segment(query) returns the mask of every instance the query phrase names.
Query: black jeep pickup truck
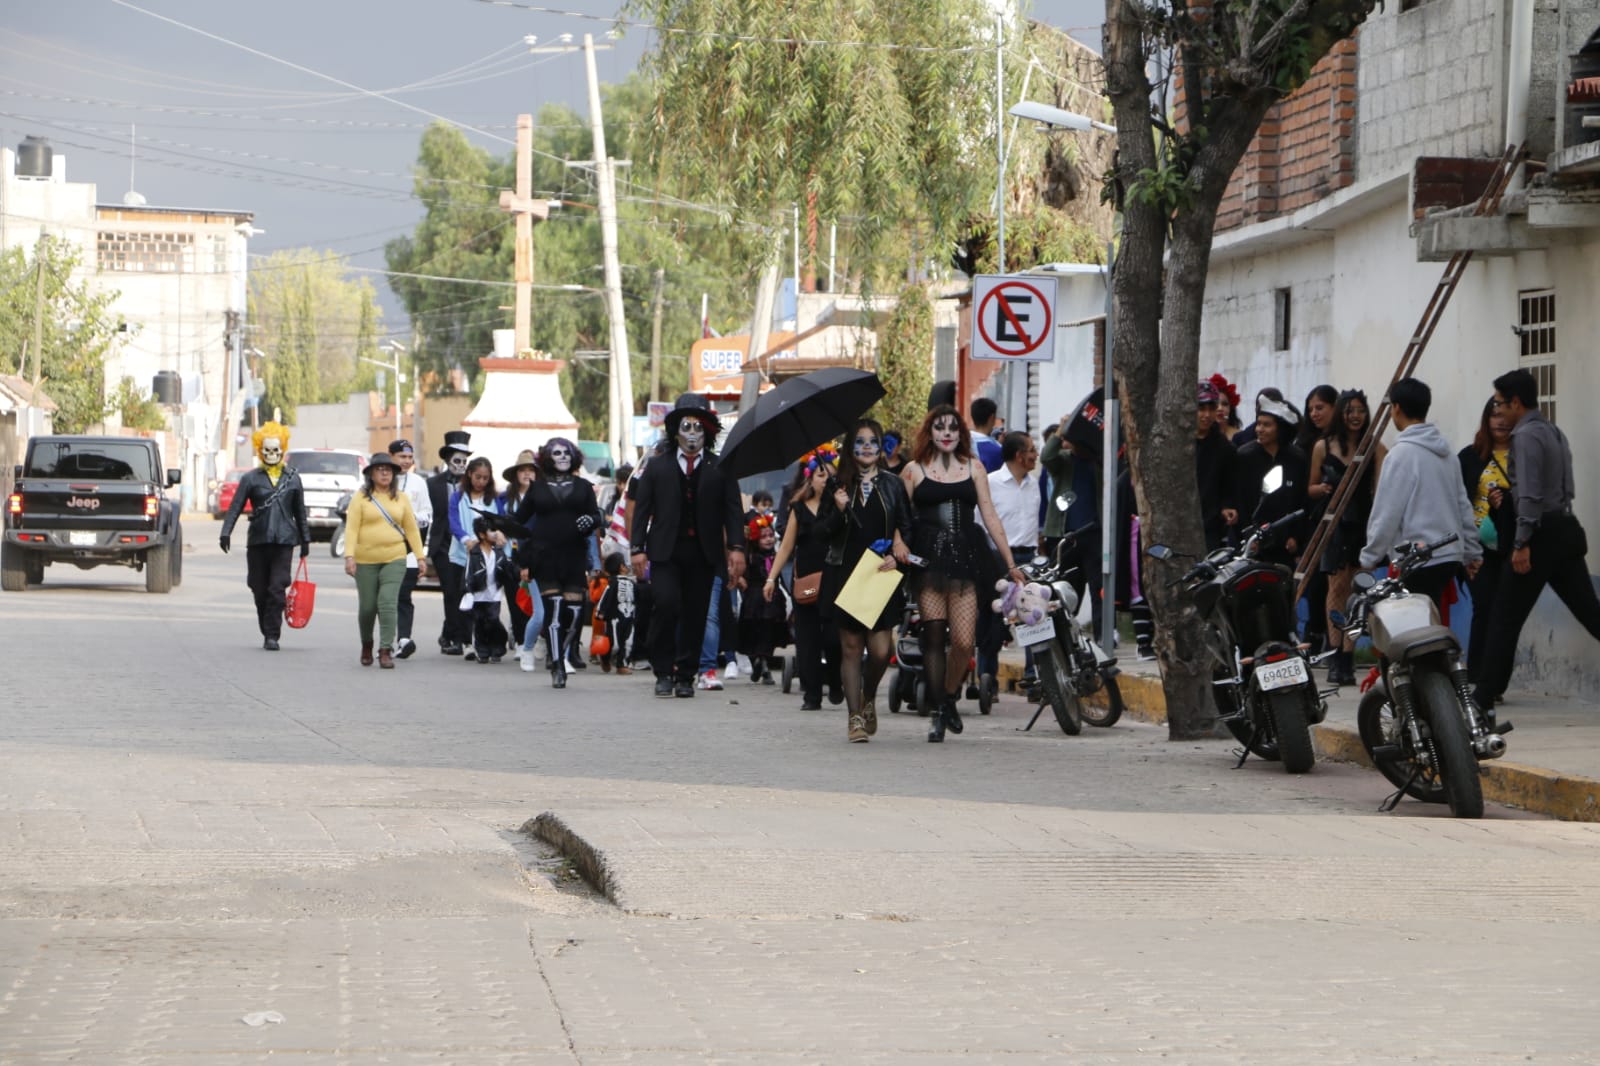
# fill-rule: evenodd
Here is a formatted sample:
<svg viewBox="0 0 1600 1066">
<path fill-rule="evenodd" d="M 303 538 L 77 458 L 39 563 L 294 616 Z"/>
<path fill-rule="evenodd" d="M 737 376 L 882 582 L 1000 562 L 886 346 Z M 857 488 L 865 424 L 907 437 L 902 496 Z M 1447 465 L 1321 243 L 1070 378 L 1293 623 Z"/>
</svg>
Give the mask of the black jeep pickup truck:
<svg viewBox="0 0 1600 1066">
<path fill-rule="evenodd" d="M 180 469 L 162 470 L 158 446 L 151 440 L 124 437 L 44 436 L 29 439 L 24 463 L 15 468 L 15 487 L 8 497 L 0 553 L 0 587 L 9 592 L 23 592 L 28 584 L 41 584 L 45 567 L 60 561 L 86 570 L 101 565 L 121 565 L 144 571 L 147 592 L 166 593 L 182 581 L 180 504 L 165 497 L 164 490 L 181 482 Z"/>
</svg>

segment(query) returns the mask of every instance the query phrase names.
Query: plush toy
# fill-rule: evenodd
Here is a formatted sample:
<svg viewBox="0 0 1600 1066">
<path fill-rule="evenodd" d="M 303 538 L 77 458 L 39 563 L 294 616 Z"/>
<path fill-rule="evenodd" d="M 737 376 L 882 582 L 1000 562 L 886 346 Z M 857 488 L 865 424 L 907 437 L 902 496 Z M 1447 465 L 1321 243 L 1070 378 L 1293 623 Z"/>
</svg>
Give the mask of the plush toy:
<svg viewBox="0 0 1600 1066">
<path fill-rule="evenodd" d="M 1024 584 L 1002 579 L 996 583 L 996 591 L 1001 594 L 992 604 L 993 610 L 1010 624 L 1029 625 L 1034 624 L 1044 619 L 1048 613 L 1049 591 L 1047 587 L 1034 581 Z"/>
</svg>

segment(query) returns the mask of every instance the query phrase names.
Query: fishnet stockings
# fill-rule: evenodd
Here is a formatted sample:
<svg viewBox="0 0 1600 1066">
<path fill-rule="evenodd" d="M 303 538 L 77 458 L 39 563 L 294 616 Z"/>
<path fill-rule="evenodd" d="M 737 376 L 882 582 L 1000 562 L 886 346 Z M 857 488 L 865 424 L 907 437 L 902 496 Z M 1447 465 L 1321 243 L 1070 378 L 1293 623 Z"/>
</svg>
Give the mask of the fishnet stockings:
<svg viewBox="0 0 1600 1066">
<path fill-rule="evenodd" d="M 978 604 L 975 586 L 969 582 L 943 589 L 924 588 L 919 594 L 918 603 L 922 618 L 922 642 L 925 670 L 931 687 L 943 684 L 936 691 L 945 697 L 956 696 L 967 673 L 973 650 L 978 619 Z"/>
<path fill-rule="evenodd" d="M 878 686 L 887 668 L 893 647 L 894 635 L 892 630 L 875 631 L 865 634 L 840 629 L 840 674 L 848 712 L 852 715 L 860 713 L 865 704 L 875 698 Z M 863 650 L 867 654 L 863 664 Z"/>
</svg>

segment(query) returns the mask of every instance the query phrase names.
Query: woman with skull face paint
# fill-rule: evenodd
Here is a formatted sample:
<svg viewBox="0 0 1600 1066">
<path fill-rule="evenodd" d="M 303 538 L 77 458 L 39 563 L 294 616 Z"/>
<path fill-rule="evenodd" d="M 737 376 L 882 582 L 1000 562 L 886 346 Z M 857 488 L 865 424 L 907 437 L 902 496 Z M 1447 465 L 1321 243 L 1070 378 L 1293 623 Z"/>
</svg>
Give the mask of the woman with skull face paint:
<svg viewBox="0 0 1600 1066">
<path fill-rule="evenodd" d="M 912 457 L 903 474 L 916 515 L 911 547 L 927 567 L 913 580 L 921 616 L 925 673 L 931 686 L 941 686 L 941 704 L 930 716 L 929 742 L 943 742 L 946 730 L 959 734 L 963 728 L 956 703 L 974 646 L 978 617 L 977 585 L 989 568 L 986 558 L 990 550 L 973 518 L 976 511 L 1014 581 L 1026 580 L 1012 558 L 1005 532 L 990 499 L 987 476 L 974 476 L 982 467 L 975 461 L 969 430 L 954 406 L 942 404 L 930 410 L 916 436 Z"/>
<path fill-rule="evenodd" d="M 881 569 L 889 570 L 909 559 L 906 539 L 911 531 L 911 513 L 904 486 L 882 468 L 882 426 L 870 419 L 860 419 L 844 440 L 851 458 L 841 460 L 838 480 L 823 501 L 819 530 L 829 545 L 819 601 L 831 605 L 865 553 L 884 540 L 892 543 L 892 552 Z M 864 742 L 877 731 L 875 695 L 893 650 L 894 629 L 904 612 L 903 597 L 898 590 L 870 627 L 845 611 L 829 608 L 840 642 L 840 670 L 847 710 L 847 739 L 853 743 Z"/>
<path fill-rule="evenodd" d="M 294 545 L 299 543 L 301 560 L 309 554 L 310 535 L 303 489 L 296 471 L 284 465 L 289 435 L 286 427 L 271 421 L 253 433 L 253 443 L 262 465 L 243 475 L 220 532 L 219 545 L 224 554 L 230 551 L 232 530 L 246 502 L 252 507 L 247 537 L 247 583 L 253 593 L 264 650 L 278 650 L 285 605 L 285 592 L 291 579 L 291 556 Z"/>
<path fill-rule="evenodd" d="M 513 518 L 519 525 L 532 528 L 529 537 L 520 538 L 519 565 L 526 569 L 543 600 L 549 664 L 554 688 L 566 687 L 568 655 L 573 655 L 579 633 L 582 604 L 587 592 L 590 549 L 602 519 L 593 485 L 581 476 L 581 453 L 574 443 L 564 438 L 550 438 L 539 452 L 539 479 L 531 483 Z"/>
</svg>

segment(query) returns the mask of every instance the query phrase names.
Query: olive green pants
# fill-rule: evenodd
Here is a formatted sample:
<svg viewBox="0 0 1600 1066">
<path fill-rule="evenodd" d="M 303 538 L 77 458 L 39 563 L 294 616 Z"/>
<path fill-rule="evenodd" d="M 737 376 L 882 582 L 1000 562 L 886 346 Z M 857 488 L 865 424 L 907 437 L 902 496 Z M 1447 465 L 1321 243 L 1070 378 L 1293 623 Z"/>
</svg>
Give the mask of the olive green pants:
<svg viewBox="0 0 1600 1066">
<path fill-rule="evenodd" d="M 358 594 L 358 630 L 363 643 L 371 642 L 373 638 L 374 619 L 378 624 L 378 647 L 392 650 L 396 639 L 399 593 L 406 574 L 406 562 L 403 556 L 387 563 L 358 563 L 355 578 Z"/>
</svg>

